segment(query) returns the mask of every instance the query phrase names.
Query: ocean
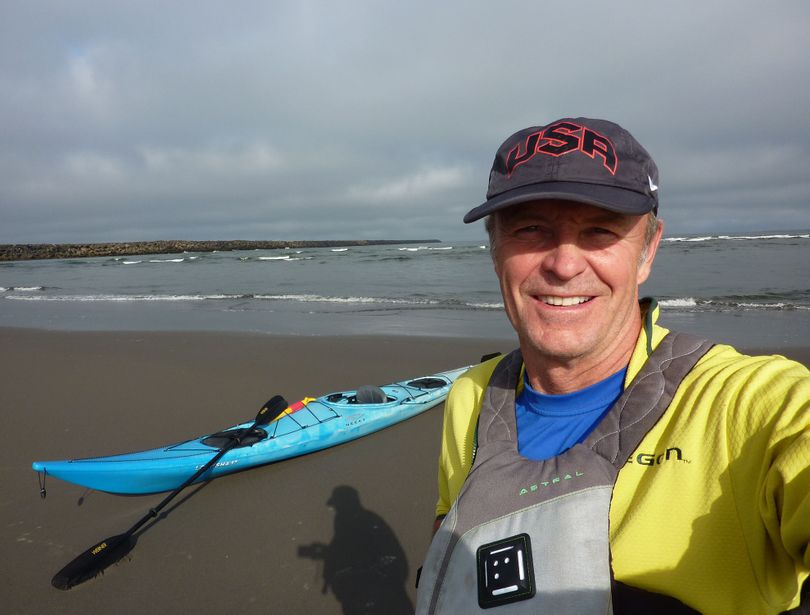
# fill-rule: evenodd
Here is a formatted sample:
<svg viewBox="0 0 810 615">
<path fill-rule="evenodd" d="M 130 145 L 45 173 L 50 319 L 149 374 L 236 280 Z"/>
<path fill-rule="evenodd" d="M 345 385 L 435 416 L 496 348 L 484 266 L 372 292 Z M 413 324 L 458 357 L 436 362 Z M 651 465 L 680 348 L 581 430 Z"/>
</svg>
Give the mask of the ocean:
<svg viewBox="0 0 810 615">
<path fill-rule="evenodd" d="M 6 262 L 0 264 L 0 326 L 71 330 L 218 330 L 293 335 L 377 335 L 470 336 L 499 339 L 515 337 L 502 311 L 502 301 L 484 237 L 480 242 L 223 252 Z M 729 235 L 666 237 L 661 244 L 651 279 L 642 287 L 642 295 L 657 297 L 662 308 L 662 324 L 747 348 L 805 345 L 810 342 L 810 232 L 791 231 Z"/>
</svg>

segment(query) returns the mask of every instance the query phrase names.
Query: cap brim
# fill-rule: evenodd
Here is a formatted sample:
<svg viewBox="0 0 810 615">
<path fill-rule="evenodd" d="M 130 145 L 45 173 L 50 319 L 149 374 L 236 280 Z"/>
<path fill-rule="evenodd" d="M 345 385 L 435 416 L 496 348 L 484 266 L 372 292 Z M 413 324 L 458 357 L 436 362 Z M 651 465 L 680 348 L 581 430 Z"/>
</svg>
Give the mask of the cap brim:
<svg viewBox="0 0 810 615">
<path fill-rule="evenodd" d="M 642 215 L 657 209 L 657 201 L 649 195 L 617 187 L 575 182 L 545 182 L 519 187 L 495 196 L 467 213 L 462 220 L 466 223 L 471 223 L 504 208 L 532 201 L 557 199 L 584 203 L 621 213 L 633 215 Z"/>
</svg>

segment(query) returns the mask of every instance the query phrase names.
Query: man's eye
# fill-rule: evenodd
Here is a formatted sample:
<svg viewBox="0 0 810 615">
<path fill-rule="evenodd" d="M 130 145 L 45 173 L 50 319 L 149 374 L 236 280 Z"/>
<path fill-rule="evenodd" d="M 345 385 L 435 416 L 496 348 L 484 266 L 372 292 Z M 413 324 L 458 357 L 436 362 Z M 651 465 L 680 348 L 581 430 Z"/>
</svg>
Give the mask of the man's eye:
<svg viewBox="0 0 810 615">
<path fill-rule="evenodd" d="M 582 237 L 583 241 L 594 247 L 602 247 L 611 245 L 617 241 L 619 237 L 616 230 L 603 227 L 594 227 L 587 230 L 587 231 Z"/>
<path fill-rule="evenodd" d="M 540 227 L 536 225 L 526 225 L 528 226 L 519 227 L 515 229 L 514 234 L 519 237 L 526 237 L 535 236 L 542 232 L 541 231 Z"/>
</svg>

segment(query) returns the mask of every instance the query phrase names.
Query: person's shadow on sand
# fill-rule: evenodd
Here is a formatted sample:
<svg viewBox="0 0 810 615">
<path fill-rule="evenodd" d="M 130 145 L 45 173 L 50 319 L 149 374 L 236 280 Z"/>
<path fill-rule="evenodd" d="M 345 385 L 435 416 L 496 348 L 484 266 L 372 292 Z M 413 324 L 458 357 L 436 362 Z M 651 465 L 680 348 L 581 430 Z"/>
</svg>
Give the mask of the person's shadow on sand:
<svg viewBox="0 0 810 615">
<path fill-rule="evenodd" d="M 344 615 L 387 615 L 412 614 L 414 608 L 405 590 L 405 584 L 408 577 L 408 565 L 402 548 L 393 532 L 380 516 L 362 507 L 358 492 L 350 486 L 337 486 L 326 504 L 335 510 L 333 540 L 327 545 L 318 542 L 299 547 L 298 556 L 316 560 L 323 560 L 323 594 L 330 590 L 341 604 Z"/>
</svg>

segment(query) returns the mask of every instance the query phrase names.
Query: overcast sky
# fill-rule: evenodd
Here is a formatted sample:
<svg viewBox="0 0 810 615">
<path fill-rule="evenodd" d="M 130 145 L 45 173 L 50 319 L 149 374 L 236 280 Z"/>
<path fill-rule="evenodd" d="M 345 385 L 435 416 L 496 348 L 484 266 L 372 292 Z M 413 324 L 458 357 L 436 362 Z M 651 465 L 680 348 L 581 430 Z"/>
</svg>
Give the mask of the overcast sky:
<svg viewBox="0 0 810 615">
<path fill-rule="evenodd" d="M 119 241 L 164 239 L 483 238 L 482 223 L 464 226 L 462 214 L 483 201 L 489 169 L 497 146 L 513 131 L 567 116 L 603 117 L 626 126 L 658 161 L 665 234 L 810 228 L 810 4 L 807 0 L 687 2 L 506 0 L 409 1 L 124 1 L 4 0 L 0 6 L 0 243 Z"/>
</svg>

